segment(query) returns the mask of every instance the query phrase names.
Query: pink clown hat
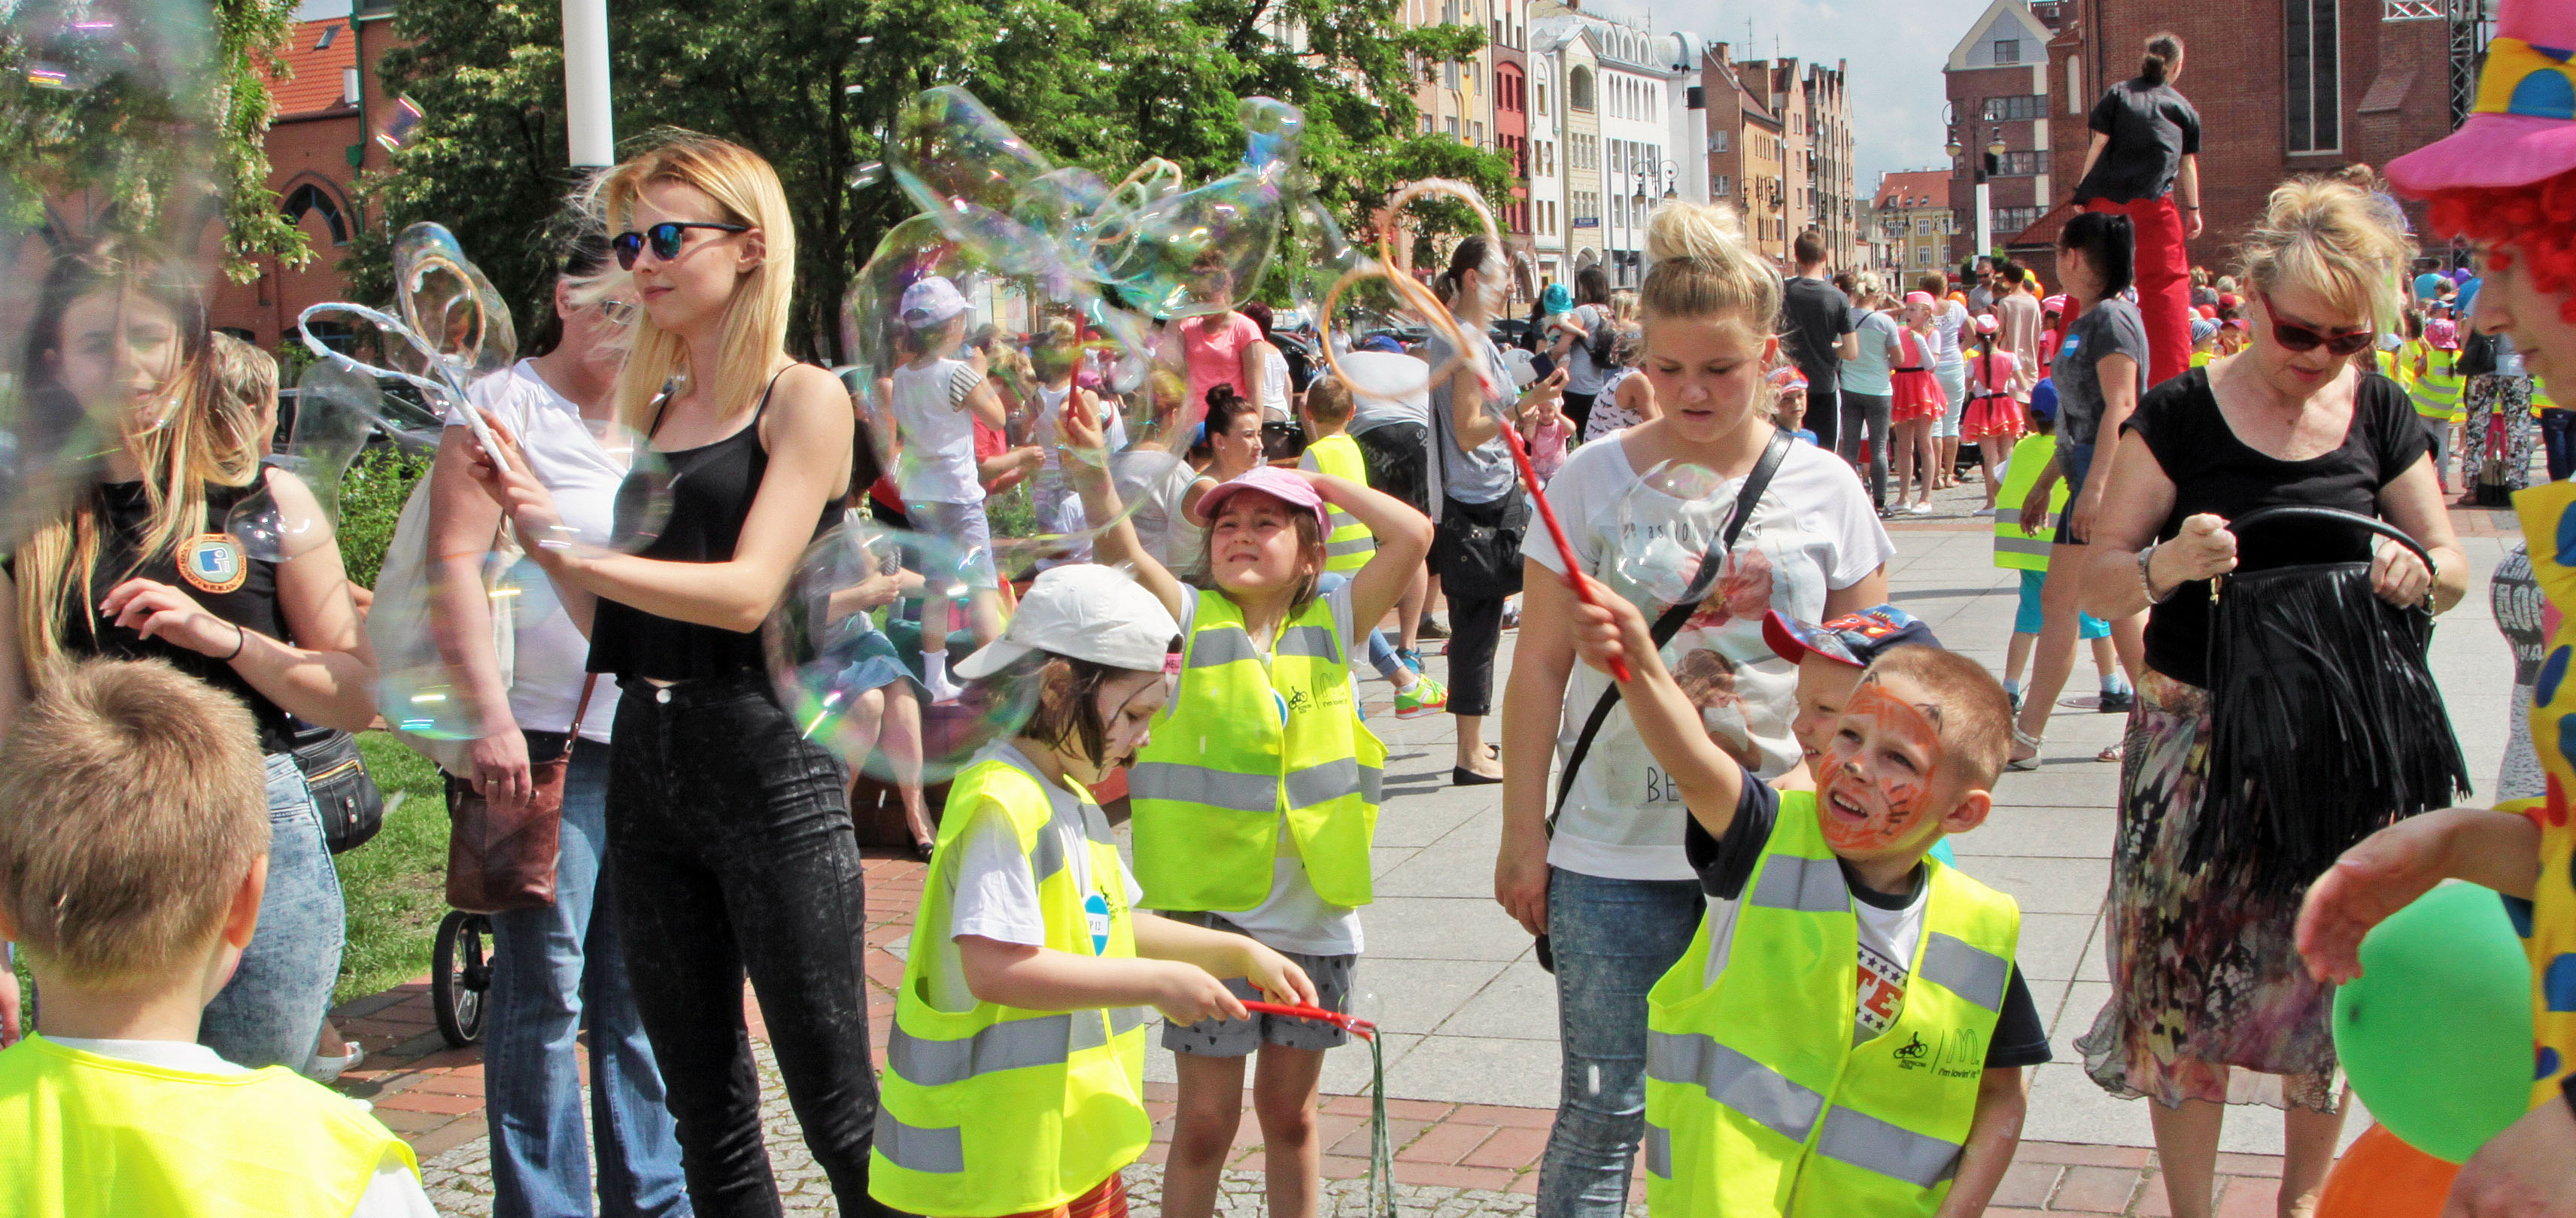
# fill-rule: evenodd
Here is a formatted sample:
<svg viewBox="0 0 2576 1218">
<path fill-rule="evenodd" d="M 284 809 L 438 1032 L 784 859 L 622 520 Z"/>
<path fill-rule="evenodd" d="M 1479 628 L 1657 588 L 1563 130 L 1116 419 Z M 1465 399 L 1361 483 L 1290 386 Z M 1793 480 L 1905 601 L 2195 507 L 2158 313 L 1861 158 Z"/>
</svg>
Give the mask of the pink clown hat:
<svg viewBox="0 0 2576 1218">
<path fill-rule="evenodd" d="M 2576 5 L 2562 0 L 2503 0 L 2495 39 L 2490 43 L 2473 110 L 2458 131 L 2444 139 L 2389 162 L 2387 176 L 2401 191 L 2418 197 L 2448 188 L 2506 188 L 2526 185 L 2576 169 L 2576 51 Z"/>
</svg>

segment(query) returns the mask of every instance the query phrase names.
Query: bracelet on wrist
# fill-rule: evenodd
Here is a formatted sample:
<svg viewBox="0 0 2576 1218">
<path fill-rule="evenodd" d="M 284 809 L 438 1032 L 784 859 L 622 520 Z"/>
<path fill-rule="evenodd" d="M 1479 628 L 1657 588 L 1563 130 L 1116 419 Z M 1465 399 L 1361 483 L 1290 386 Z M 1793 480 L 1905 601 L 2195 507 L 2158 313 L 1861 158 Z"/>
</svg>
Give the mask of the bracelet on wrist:
<svg viewBox="0 0 2576 1218">
<path fill-rule="evenodd" d="M 236 622 L 237 637 L 236 646 L 231 653 L 220 660 L 228 663 L 240 656 L 246 646 L 247 636 L 246 628 Z"/>
<path fill-rule="evenodd" d="M 2161 543 L 2153 542 L 2138 553 L 2138 573 L 2142 591 L 2150 605 L 2160 604 L 2169 599 L 2180 589 L 2180 583 L 2160 594 L 2155 588 L 2151 573 L 2151 565 L 2153 557 Z"/>
</svg>

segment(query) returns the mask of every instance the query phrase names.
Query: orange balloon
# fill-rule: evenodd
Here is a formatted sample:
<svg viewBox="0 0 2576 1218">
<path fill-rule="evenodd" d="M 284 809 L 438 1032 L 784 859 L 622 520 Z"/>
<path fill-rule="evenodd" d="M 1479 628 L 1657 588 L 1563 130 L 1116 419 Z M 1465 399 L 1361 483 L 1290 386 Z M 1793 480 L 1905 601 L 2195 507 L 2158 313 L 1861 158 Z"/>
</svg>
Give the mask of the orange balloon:
<svg viewBox="0 0 2576 1218">
<path fill-rule="evenodd" d="M 2326 1180 L 2316 1212 L 2317 1218 L 2438 1218 L 2460 1166 L 2443 1161 L 2407 1144 L 2383 1126 L 2373 1124 L 2337 1161 Z"/>
</svg>

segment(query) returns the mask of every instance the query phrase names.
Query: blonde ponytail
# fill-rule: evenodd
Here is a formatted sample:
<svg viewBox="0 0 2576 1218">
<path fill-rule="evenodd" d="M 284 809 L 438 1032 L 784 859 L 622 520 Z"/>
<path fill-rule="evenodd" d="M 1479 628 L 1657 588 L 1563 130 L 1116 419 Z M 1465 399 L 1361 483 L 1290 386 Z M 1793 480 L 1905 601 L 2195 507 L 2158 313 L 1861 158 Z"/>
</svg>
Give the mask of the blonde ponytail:
<svg viewBox="0 0 2576 1218">
<path fill-rule="evenodd" d="M 1640 292 L 1645 320 L 1650 325 L 1660 319 L 1739 318 L 1758 335 L 1771 334 L 1781 301 L 1781 282 L 1777 273 L 1748 249 L 1737 212 L 1725 204 L 1702 205 L 1677 201 L 1665 203 L 1650 222 L 1645 249 L 1650 265 Z"/>
</svg>

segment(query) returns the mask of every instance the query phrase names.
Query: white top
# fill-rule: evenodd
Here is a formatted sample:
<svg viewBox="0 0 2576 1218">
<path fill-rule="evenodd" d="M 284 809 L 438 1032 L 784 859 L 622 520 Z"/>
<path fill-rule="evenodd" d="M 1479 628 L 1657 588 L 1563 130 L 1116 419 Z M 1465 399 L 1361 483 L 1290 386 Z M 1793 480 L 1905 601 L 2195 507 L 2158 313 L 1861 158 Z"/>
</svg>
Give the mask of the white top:
<svg viewBox="0 0 2576 1218">
<path fill-rule="evenodd" d="M 901 365 L 891 373 L 892 410 L 904 446 L 897 463 L 898 493 L 906 502 L 981 503 L 986 498 L 977 477 L 972 414 L 964 408 L 965 395 L 957 391 L 961 369 L 971 374 L 971 365 L 955 359 L 937 359 L 923 366 Z"/>
<path fill-rule="evenodd" d="M 1583 327 L 1586 333 L 1575 337 L 1570 347 L 1566 364 L 1569 373 L 1564 392 L 1577 394 L 1599 394 L 1611 368 L 1593 362 L 1590 351 L 1592 339 L 1598 337 L 1602 326 L 1613 324 L 1607 307 L 1586 304 L 1573 310 L 1572 319 Z"/>
<path fill-rule="evenodd" d="M 174 1041 L 48 1037 L 53 1043 L 73 1050 L 173 1071 L 220 1077 L 237 1076 L 251 1071 L 224 1059 L 202 1044 Z M 435 1211 L 416 1173 L 399 1155 L 389 1150 L 378 1162 L 368 1186 L 351 1213 L 351 1218 L 435 1218 Z"/>
<path fill-rule="evenodd" d="M 1902 1012 L 1912 960 L 1921 937 L 1931 884 L 1923 883 L 1911 902 L 1901 909 L 1884 909 L 1858 898 L 1850 902 L 1858 921 L 1858 967 L 1856 976 L 1854 1041 L 1855 1045 L 1886 1033 Z M 1706 897 L 1710 947 L 1702 985 L 1713 985 L 1726 970 L 1741 901 Z"/>
<path fill-rule="evenodd" d="M 1303 859 L 1290 852 L 1296 849 L 1283 817 L 1280 838 L 1282 854 L 1274 859 L 1274 881 L 1269 895 L 1251 910 L 1218 914 L 1273 950 L 1323 956 L 1359 954 L 1364 946 L 1358 909 L 1324 902 L 1307 877 Z M 1358 637 L 1353 626 L 1352 585 L 1347 581 L 1324 595 L 1344 656 L 1356 655 L 1351 641 Z M 1185 639 L 1193 632 L 1197 597 L 1185 598 L 1180 624 Z M 1267 653 L 1276 640 L 1256 638 L 1255 643 Z M 1159 721 L 1156 730 L 1166 730 Z"/>
<path fill-rule="evenodd" d="M 941 881 L 953 884 L 949 938 L 973 935 L 1013 944 L 1043 947 L 1046 943 L 1045 919 L 1032 866 L 1007 818 L 987 810 L 970 821 L 950 848 L 959 852 L 957 866 Z M 1030 776 L 1046 792 L 1052 818 L 1042 832 L 1055 836 L 1059 854 L 1066 860 L 1076 891 L 1089 895 L 1095 890 L 1088 841 L 1114 841 L 1113 832 L 1097 804 L 1047 780 L 1010 739 L 989 742 L 969 765 L 996 759 Z M 952 951 L 927 964 L 928 1001 L 936 1009 L 953 1012 L 971 1010 L 977 1001 L 966 984 L 958 957 Z M 1122 858 L 1117 881 L 1131 910 L 1142 898 L 1142 891 Z M 1104 909 L 1093 913 L 1095 937 L 1108 934 L 1108 912 Z"/>
<path fill-rule="evenodd" d="M 603 447 L 600 434 L 613 423 L 584 420 L 578 406 L 545 382 L 530 361 L 522 360 L 469 386 L 466 401 L 502 421 L 516 436 L 535 476 L 551 491 L 563 520 L 583 544 L 605 548 L 611 543 L 617 491 L 626 476 L 628 461 Z M 590 643 L 554 597 L 542 617 L 518 624 L 514 645 L 514 680 L 508 696 L 513 715 L 524 730 L 561 731 L 568 729 L 583 685 Z M 605 691 L 596 691 L 581 727 L 581 737 L 596 742 L 608 741 L 618 699 L 613 680 Z M 447 425 L 465 427 L 463 418 L 451 413 Z"/>
<path fill-rule="evenodd" d="M 1956 366 L 1963 359 L 1963 336 L 1971 317 L 1965 307 L 1957 302 L 1944 299 L 1933 319 L 1936 341 L 1935 366 Z"/>
<path fill-rule="evenodd" d="M 1262 351 L 1263 361 L 1262 379 L 1258 389 L 1258 399 L 1265 421 L 1286 421 L 1290 418 L 1289 399 L 1289 367 L 1284 355 L 1273 345 L 1266 345 Z"/>
<path fill-rule="evenodd" d="M 1720 579 L 1709 601 L 1663 650 L 1666 663 L 1688 688 L 1704 688 L 1704 713 L 1720 743 L 1750 756 L 1747 764 L 1767 780 L 1795 767 L 1803 754 L 1790 729 L 1796 713 L 1796 665 L 1776 657 L 1762 636 L 1762 617 L 1771 608 L 1807 623 L 1822 620 L 1827 592 L 1853 586 L 1896 552 L 1854 471 L 1830 452 L 1811 445 L 1791 446 L 1738 542 L 1733 571 Z M 1688 880 L 1696 878 L 1683 850 L 1685 806 L 1639 738 L 1623 706 L 1605 720 L 1575 780 L 1549 849 L 1551 865 L 1602 878 Z M 1622 552 L 1644 553 L 1656 538 L 1652 506 L 1677 502 L 1657 495 L 1630 518 L 1647 536 L 1622 537 L 1622 502 L 1641 481 L 1620 438 L 1577 449 L 1546 488 L 1584 570 L 1639 605 L 1651 620 L 1663 611 L 1620 569 Z M 1562 765 L 1610 678 L 1578 662 L 1565 689 L 1557 750 Z M 1528 532 L 1522 554 L 1562 574 L 1562 561 L 1544 530 Z M 1734 479 L 1720 493 L 1730 502 L 1741 482 Z"/>
<path fill-rule="evenodd" d="M 1195 567 L 1204 548 L 1204 529 L 1189 522 L 1183 510 L 1183 498 L 1199 476 L 1185 459 L 1159 449 L 1143 448 L 1115 454 L 1110 463 L 1113 485 L 1122 506 L 1132 508 L 1129 518 L 1141 545 L 1170 571 L 1183 576 Z"/>
<path fill-rule="evenodd" d="M 1060 413 L 1066 400 L 1074 391 L 1070 383 L 1064 388 L 1051 390 L 1041 385 L 1034 390 L 1041 406 L 1032 421 L 1030 442 L 1042 449 L 1044 470 L 1055 471 L 1060 469 L 1061 418 Z M 1122 417 L 1107 399 L 1097 399 L 1105 441 L 1108 452 L 1115 453 L 1125 449 L 1127 440 Z"/>
<path fill-rule="evenodd" d="M 1336 360 L 1341 373 L 1349 378 L 1353 387 L 1354 415 L 1347 430 L 1355 436 L 1388 425 L 1407 423 L 1427 427 L 1429 423 L 1429 367 L 1422 361 L 1407 355 L 1375 351 L 1337 353 Z"/>
<path fill-rule="evenodd" d="M 1616 397 L 1629 379 L 1642 375 L 1638 368 L 1622 367 L 1616 369 L 1604 379 L 1592 410 L 1586 421 L 1580 442 L 1587 443 L 1647 421 L 1641 415 L 1621 405 Z"/>
</svg>

